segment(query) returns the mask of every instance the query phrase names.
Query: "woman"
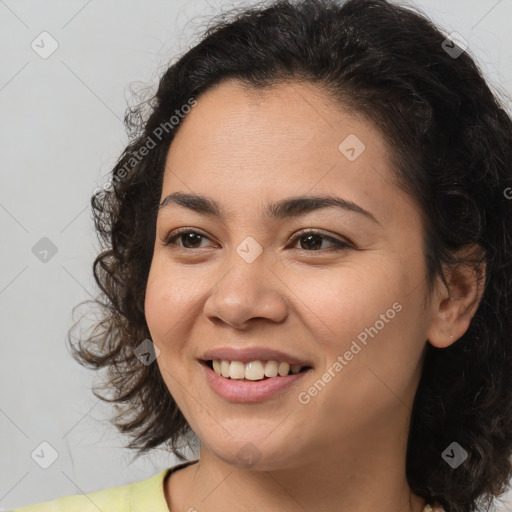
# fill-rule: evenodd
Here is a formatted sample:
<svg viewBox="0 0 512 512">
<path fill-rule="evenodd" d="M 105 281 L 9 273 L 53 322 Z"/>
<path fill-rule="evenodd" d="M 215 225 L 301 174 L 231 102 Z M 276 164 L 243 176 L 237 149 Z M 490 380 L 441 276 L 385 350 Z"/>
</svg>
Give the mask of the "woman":
<svg viewBox="0 0 512 512">
<path fill-rule="evenodd" d="M 257 510 L 304 511 L 467 512 L 486 507 L 504 491 L 511 475 L 512 389 L 511 289 L 512 277 L 512 159 L 512 122 L 459 42 L 445 36 L 423 16 L 382 0 L 317 0 L 249 8 L 210 27 L 202 41 L 171 65 L 162 78 L 148 118 L 143 119 L 144 105 L 127 119 L 138 132 L 113 169 L 111 182 L 91 199 L 98 232 L 106 247 L 95 260 L 94 273 L 103 293 L 103 319 L 91 335 L 72 348 L 80 363 L 109 370 L 108 387 L 116 392 L 114 398 L 98 397 L 120 404 L 115 426 L 133 437 L 129 445 L 141 454 L 162 444 L 185 461 L 142 482 L 18 509 L 25 512 L 53 510 L 151 511 L 158 512 Z M 187 461 L 179 449 L 200 441 L 199 459 Z"/>
</svg>

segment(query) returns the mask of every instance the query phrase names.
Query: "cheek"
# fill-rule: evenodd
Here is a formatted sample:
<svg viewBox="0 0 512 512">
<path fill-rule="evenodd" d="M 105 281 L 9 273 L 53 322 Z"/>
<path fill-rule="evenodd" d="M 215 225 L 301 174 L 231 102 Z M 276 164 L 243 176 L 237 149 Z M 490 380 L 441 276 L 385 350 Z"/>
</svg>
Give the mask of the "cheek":
<svg viewBox="0 0 512 512">
<path fill-rule="evenodd" d="M 311 402 L 308 406 L 312 417 L 325 418 L 325 411 L 329 411 L 330 426 L 322 425 L 327 437 L 336 436 L 339 425 L 344 423 L 349 415 L 354 425 L 363 425 L 375 420 L 382 414 L 402 407 L 410 388 L 422 347 L 420 331 L 417 320 L 422 290 L 419 286 L 412 297 L 410 287 L 411 277 L 407 268 L 389 260 L 385 266 L 382 260 L 378 266 L 375 262 L 356 271 L 345 269 L 338 274 L 339 279 L 324 279 L 324 292 L 308 293 L 307 298 L 308 316 L 311 320 L 311 330 L 315 335 L 315 341 L 321 348 L 324 358 L 323 368 L 318 368 L 319 379 L 328 384 L 299 389 L 302 398 L 310 396 Z M 301 293 L 305 293 L 307 283 L 303 281 Z"/>
<path fill-rule="evenodd" d="M 162 266 L 159 262 L 154 260 L 151 267 L 146 288 L 145 301 L 145 312 L 146 320 L 154 342 L 162 348 L 162 343 L 170 333 L 169 331 L 176 322 L 178 317 L 184 314 L 184 302 L 183 289 L 175 284 L 177 283 Z"/>
<path fill-rule="evenodd" d="M 370 396 L 381 396 L 384 401 L 389 392 L 379 379 L 383 380 L 391 389 L 404 390 L 408 386 L 421 350 L 421 324 L 419 316 L 423 287 L 418 285 L 411 295 L 412 283 L 417 283 L 416 269 L 402 265 L 401 261 L 391 257 L 385 263 L 380 255 L 376 254 L 360 266 L 346 266 L 335 273 L 330 273 L 310 279 L 301 279 L 293 288 L 296 295 L 302 299 L 303 304 L 297 303 L 302 309 L 302 319 L 308 322 L 307 330 L 311 332 L 323 358 L 323 372 L 328 371 L 340 356 L 344 359 L 343 368 L 331 389 L 332 393 L 343 388 L 353 389 L 358 400 L 365 401 Z M 356 406 L 357 400 L 351 405 L 347 397 L 346 407 Z M 372 375 L 370 369 L 377 375 Z"/>
<path fill-rule="evenodd" d="M 146 321 L 154 343 L 158 345 L 164 357 L 181 351 L 191 333 L 203 306 L 203 297 L 206 291 L 201 286 L 205 281 L 177 266 L 170 265 L 164 258 L 157 256 L 153 261 L 148 278 L 145 296 L 145 313 Z"/>
<path fill-rule="evenodd" d="M 157 273 L 152 265 L 148 278 L 145 295 L 145 303 L 144 305 L 146 321 L 153 338 L 155 337 L 161 326 L 162 319 L 165 318 L 162 314 L 164 307 L 164 302 L 162 299 L 163 289 L 161 281 L 156 278 Z"/>
<path fill-rule="evenodd" d="M 384 265 L 375 258 L 368 257 L 364 264 L 346 261 L 346 265 L 336 271 L 332 270 L 321 275 L 317 272 L 311 273 L 309 278 L 301 277 L 292 288 L 295 296 L 299 298 L 295 306 L 302 311 L 301 316 L 308 319 L 310 331 L 316 334 L 316 342 L 324 343 L 329 355 L 338 354 L 364 329 L 379 320 L 379 314 L 384 314 L 400 296 L 401 280 L 399 275 L 397 279 L 396 268 Z"/>
<path fill-rule="evenodd" d="M 153 325 L 168 324 L 184 310 L 190 302 L 190 288 L 186 286 L 183 280 L 183 275 L 173 270 L 171 266 L 161 257 L 157 255 L 154 258 L 149 273 L 145 297 L 145 312 L 148 323 Z"/>
</svg>

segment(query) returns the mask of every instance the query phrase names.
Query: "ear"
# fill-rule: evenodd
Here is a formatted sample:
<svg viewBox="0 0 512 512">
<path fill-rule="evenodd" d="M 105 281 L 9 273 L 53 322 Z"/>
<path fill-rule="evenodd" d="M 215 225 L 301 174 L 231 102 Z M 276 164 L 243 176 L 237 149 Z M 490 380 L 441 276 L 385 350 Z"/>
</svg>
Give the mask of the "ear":
<svg viewBox="0 0 512 512">
<path fill-rule="evenodd" d="M 444 348 L 452 344 L 466 332 L 483 296 L 486 271 L 486 264 L 482 262 L 485 252 L 479 245 L 473 245 L 456 252 L 457 256 L 464 258 L 464 262 L 443 269 L 449 287 L 448 291 L 440 276 L 436 277 L 436 285 L 433 292 L 431 302 L 431 318 L 427 333 L 427 340 L 435 347 Z"/>
</svg>

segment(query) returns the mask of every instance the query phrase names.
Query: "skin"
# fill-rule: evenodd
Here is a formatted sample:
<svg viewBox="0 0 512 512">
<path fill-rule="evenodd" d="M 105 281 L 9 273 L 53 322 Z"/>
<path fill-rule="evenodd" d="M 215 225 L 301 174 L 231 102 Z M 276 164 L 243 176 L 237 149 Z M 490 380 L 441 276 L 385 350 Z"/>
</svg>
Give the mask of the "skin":
<svg viewBox="0 0 512 512">
<path fill-rule="evenodd" d="M 172 474 L 163 486 L 170 511 L 183 512 L 193 507 L 198 511 L 336 511 L 422 512 L 425 500 L 411 493 L 405 474 L 406 445 L 412 404 L 419 380 L 426 342 L 444 348 L 458 339 L 467 329 L 483 292 L 473 272 L 461 267 L 446 272 L 455 301 L 438 279 L 432 296 L 428 293 L 422 247 L 422 220 L 417 204 L 393 184 L 390 168 L 390 150 L 373 124 L 349 113 L 313 84 L 289 83 L 258 91 L 245 88 L 232 79 L 205 92 L 180 126 L 167 157 L 161 199 L 176 191 L 206 195 L 217 201 L 226 216 L 223 220 L 175 205 L 160 210 L 157 221 L 154 253 L 146 291 L 145 314 L 152 338 L 161 352 L 156 360 L 168 389 L 201 442 L 199 462 Z M 196 361 L 207 349 L 226 345 L 274 347 L 312 362 L 313 369 L 299 384 L 270 399 L 255 403 L 229 403 L 213 392 Z M 321 209 L 301 216 L 272 221 L 263 217 L 263 207 L 269 202 L 299 195 L 335 195 L 351 201 L 373 214 L 380 224 L 357 213 L 335 208 Z M 298 402 L 298 393 L 308 390 L 351 345 L 361 331 L 373 325 L 397 302 L 403 307 L 330 381 L 307 405 Z M 316 228 L 350 246 L 339 250 L 329 239 L 319 238 L 313 246 L 294 234 L 305 228 Z M 236 247 L 249 235 L 265 250 L 250 264 L 238 255 Z M 365 143 L 365 150 L 352 162 L 337 147 L 351 133 Z M 177 237 L 172 245 L 164 246 L 165 236 L 180 227 L 194 228 L 206 234 L 187 246 L 185 237 Z M 249 442 L 255 446 L 260 458 L 254 466 L 244 466 L 237 452 Z"/>
</svg>

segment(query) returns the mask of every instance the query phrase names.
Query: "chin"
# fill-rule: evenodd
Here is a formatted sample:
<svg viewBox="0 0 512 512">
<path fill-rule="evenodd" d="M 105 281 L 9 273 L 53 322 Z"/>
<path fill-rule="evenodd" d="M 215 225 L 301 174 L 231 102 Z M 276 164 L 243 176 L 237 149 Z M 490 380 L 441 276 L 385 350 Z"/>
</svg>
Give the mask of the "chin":
<svg viewBox="0 0 512 512">
<path fill-rule="evenodd" d="M 213 441 L 214 450 L 208 446 L 209 451 L 216 457 L 225 463 L 236 468 L 260 471 L 271 471 L 291 468 L 300 464 L 305 450 L 289 440 L 291 436 L 275 435 L 276 431 L 268 437 L 268 431 L 261 435 L 261 441 L 256 440 L 260 437 L 256 435 L 232 438 L 225 435 L 219 442 Z M 272 427 L 275 428 L 276 424 Z"/>
</svg>

